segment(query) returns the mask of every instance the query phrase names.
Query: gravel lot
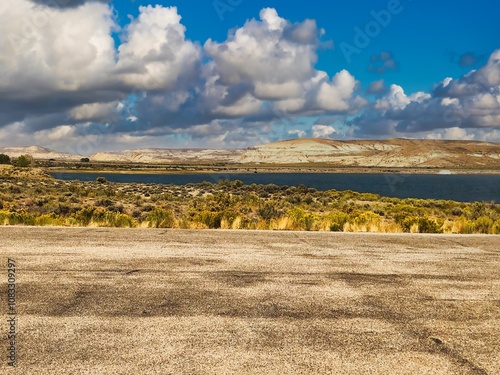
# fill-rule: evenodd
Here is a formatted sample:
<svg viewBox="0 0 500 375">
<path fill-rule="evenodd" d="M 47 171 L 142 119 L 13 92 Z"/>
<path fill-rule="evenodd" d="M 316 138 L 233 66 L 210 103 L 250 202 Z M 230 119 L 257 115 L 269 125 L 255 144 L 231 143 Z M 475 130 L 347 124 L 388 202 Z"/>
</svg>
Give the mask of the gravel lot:
<svg viewBox="0 0 500 375">
<path fill-rule="evenodd" d="M 500 236 L 458 235 L 404 235 L 302 232 L 229 231 L 81 228 L 0 227 L 2 332 L 0 373 L 30 374 L 499 374 L 500 363 Z M 8 341 L 7 258 L 16 260 L 16 369 L 7 366 Z"/>
</svg>

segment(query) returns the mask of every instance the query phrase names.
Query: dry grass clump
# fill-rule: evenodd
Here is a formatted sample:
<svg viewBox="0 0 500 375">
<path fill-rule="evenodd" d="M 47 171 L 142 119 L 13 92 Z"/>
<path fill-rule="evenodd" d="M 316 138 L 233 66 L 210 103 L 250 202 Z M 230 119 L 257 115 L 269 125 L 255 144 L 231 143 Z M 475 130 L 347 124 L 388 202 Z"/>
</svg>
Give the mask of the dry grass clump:
<svg viewBox="0 0 500 375">
<path fill-rule="evenodd" d="M 122 184 L 103 181 L 87 182 L 61 181 L 50 178 L 39 172 L 29 176 L 18 175 L 15 168 L 9 166 L 0 170 L 0 225 L 48 225 L 126 227 L 238 229 L 367 232 L 464 233 L 500 234 L 500 204 L 482 202 L 466 203 L 444 200 L 403 199 L 381 197 L 375 194 L 333 190 L 321 191 L 303 186 L 245 185 L 239 181 L 212 183 L 188 184 L 183 186 L 152 184 Z"/>
</svg>

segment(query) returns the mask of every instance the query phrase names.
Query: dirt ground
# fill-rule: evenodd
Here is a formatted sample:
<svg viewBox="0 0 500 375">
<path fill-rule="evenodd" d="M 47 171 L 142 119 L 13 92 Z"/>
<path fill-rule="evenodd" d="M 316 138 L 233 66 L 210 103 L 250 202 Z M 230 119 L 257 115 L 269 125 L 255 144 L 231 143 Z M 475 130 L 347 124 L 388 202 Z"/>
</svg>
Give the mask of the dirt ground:
<svg viewBox="0 0 500 375">
<path fill-rule="evenodd" d="M 498 374 L 500 368 L 500 236 L 374 234 L 238 231 L 186 231 L 142 229 L 0 227 L 1 342 L 0 373 L 25 374 L 434 374 Z M 16 368 L 8 367 L 7 258 L 14 259 L 16 268 Z"/>
</svg>

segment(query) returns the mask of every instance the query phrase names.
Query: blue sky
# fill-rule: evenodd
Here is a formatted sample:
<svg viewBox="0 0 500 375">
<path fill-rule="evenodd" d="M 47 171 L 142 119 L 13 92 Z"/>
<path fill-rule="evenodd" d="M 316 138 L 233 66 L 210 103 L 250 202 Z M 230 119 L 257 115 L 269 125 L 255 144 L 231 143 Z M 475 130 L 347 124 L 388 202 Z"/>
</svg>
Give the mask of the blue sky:
<svg viewBox="0 0 500 375">
<path fill-rule="evenodd" d="M 101 150 L 149 147 L 241 147 L 295 137 L 325 137 L 341 139 L 406 137 L 413 138 L 500 140 L 500 21 L 500 2 L 481 0 L 470 2 L 413 0 L 379 0 L 347 2 L 261 0 L 121 1 L 99 0 L 3 0 L 0 8 L 0 146 L 35 144 L 87 154 Z"/>
</svg>

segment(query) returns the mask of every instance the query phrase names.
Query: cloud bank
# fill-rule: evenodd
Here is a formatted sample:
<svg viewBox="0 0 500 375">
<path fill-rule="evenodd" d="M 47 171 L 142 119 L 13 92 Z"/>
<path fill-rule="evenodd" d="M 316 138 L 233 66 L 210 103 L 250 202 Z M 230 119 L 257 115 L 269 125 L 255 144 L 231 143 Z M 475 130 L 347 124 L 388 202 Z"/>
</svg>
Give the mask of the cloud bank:
<svg viewBox="0 0 500 375">
<path fill-rule="evenodd" d="M 208 40 L 204 43 L 188 40 L 181 16 L 175 7 L 141 6 L 137 17 L 124 26 L 118 25 L 110 1 L 32 0 L 2 0 L 0 7 L 0 144 L 7 145 L 35 143 L 86 154 L 109 148 L 128 148 L 149 145 L 161 146 L 166 136 L 176 146 L 239 147 L 295 136 L 314 136 L 389 137 L 393 136 L 483 138 L 498 137 L 500 122 L 500 51 L 494 52 L 484 66 L 457 79 L 446 78 L 426 93 L 405 94 L 403 87 L 394 84 L 386 86 L 383 80 L 372 83 L 363 97 L 360 83 L 346 69 L 331 75 L 316 68 L 323 30 L 311 18 L 295 24 L 281 17 L 275 9 L 263 8 L 258 17 L 231 31 L 223 41 Z M 315 119 L 342 116 L 348 128 L 338 133 L 336 123 L 318 123 Z M 391 56 L 380 55 L 385 69 L 393 69 Z"/>
</svg>

